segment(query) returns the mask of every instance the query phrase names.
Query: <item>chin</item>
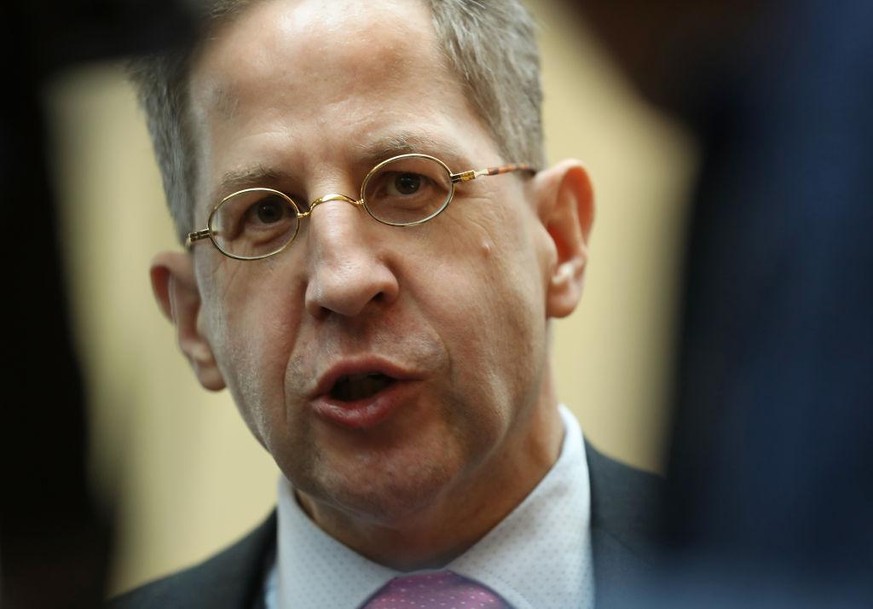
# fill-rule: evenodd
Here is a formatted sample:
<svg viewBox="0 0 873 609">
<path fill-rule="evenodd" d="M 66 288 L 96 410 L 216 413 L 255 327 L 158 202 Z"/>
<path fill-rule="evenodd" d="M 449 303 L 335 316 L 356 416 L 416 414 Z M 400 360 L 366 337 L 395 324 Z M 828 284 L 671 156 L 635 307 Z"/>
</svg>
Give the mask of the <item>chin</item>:
<svg viewBox="0 0 873 609">
<path fill-rule="evenodd" d="M 438 508 L 442 499 L 448 495 L 458 476 L 458 471 L 444 463 L 429 462 L 424 464 L 393 464 L 381 467 L 374 466 L 344 473 L 334 469 L 314 479 L 311 484 L 299 488 L 316 503 L 315 512 L 335 512 L 334 517 L 393 528 L 402 528 L 405 523 L 412 523 L 425 518 L 427 514 Z"/>
</svg>

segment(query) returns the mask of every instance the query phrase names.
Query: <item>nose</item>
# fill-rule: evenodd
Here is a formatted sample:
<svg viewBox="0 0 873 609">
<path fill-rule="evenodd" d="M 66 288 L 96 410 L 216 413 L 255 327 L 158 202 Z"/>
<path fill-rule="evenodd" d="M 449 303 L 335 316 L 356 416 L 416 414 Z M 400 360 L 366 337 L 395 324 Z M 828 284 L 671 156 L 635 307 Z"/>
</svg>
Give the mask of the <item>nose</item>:
<svg viewBox="0 0 873 609">
<path fill-rule="evenodd" d="M 372 303 L 390 304 L 396 299 L 399 289 L 398 279 L 388 263 L 386 247 L 376 238 L 379 225 L 368 217 L 366 211 L 351 199 L 342 195 L 326 195 L 311 207 L 311 214 L 308 218 L 307 247 L 308 282 L 305 293 L 305 305 L 307 312 L 318 318 L 323 318 L 333 313 L 341 316 L 352 317 L 359 315 Z"/>
</svg>

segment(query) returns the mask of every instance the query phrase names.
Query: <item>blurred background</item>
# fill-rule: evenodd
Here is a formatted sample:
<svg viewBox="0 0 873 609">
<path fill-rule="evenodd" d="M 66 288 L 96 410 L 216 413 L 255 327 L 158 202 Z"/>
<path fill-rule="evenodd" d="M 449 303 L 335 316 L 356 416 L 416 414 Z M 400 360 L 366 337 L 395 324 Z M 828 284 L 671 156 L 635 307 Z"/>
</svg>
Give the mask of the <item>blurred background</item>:
<svg viewBox="0 0 873 609">
<path fill-rule="evenodd" d="M 278 473 L 271 459 L 248 433 L 227 393 L 208 393 L 200 387 L 177 348 L 173 330 L 154 304 L 148 277 L 149 260 L 158 250 L 177 248 L 144 121 L 117 60 L 84 62 L 54 75 L 41 92 L 48 113 L 52 176 L 58 193 L 61 255 L 70 302 L 75 352 L 81 362 L 90 437 L 88 468 L 101 500 L 115 515 L 108 593 L 116 593 L 202 559 L 251 529 L 272 509 Z M 685 130 L 641 101 L 611 59 L 589 33 L 579 14 L 560 1 L 528 0 L 540 23 L 547 151 L 551 162 L 572 156 L 586 163 L 594 184 L 596 212 L 585 293 L 576 314 L 554 325 L 559 396 L 579 417 L 587 437 L 606 454 L 650 471 L 664 471 L 669 420 L 669 386 L 674 358 L 680 255 L 691 183 L 697 163 L 695 141 Z"/>
</svg>

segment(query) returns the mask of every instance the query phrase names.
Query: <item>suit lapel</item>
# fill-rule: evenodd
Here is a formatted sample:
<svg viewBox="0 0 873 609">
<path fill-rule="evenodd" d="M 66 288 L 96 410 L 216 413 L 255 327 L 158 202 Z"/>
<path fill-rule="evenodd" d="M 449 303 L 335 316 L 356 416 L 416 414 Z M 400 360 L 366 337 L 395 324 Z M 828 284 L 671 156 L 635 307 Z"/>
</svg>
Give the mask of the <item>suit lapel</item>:
<svg viewBox="0 0 873 609">
<path fill-rule="evenodd" d="M 591 531 L 597 607 L 615 606 L 618 598 L 640 582 L 651 570 L 657 555 L 657 537 L 660 525 L 660 499 L 662 482 L 659 477 L 624 465 L 602 454 L 586 440 L 586 446 L 591 494 Z"/>
</svg>

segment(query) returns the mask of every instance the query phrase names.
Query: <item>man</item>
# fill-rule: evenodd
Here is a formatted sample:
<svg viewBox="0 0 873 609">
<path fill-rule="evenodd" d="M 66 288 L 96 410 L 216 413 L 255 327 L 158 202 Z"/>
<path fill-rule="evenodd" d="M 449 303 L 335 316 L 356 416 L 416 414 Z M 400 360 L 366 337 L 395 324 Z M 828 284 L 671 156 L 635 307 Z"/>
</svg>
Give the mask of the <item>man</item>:
<svg viewBox="0 0 873 609">
<path fill-rule="evenodd" d="M 189 251 L 160 253 L 150 273 L 158 302 L 177 328 L 179 344 L 205 389 L 230 391 L 253 435 L 271 453 L 283 475 L 276 515 L 235 547 L 202 565 L 122 597 L 119 607 L 385 607 L 381 592 L 399 586 L 408 572 L 454 585 L 441 602 L 463 606 L 459 590 L 477 584 L 494 605 L 520 608 L 585 607 L 640 572 L 647 543 L 643 530 L 654 524 L 652 477 L 617 464 L 585 446 L 578 424 L 555 394 L 549 359 L 549 319 L 570 315 L 581 297 L 593 211 L 591 184 L 581 163 L 569 160 L 543 170 L 537 52 L 530 17 L 517 2 L 265 0 L 219 7 L 198 46 L 186 55 L 140 66 L 134 72 L 147 111 L 175 223 Z"/>
</svg>

